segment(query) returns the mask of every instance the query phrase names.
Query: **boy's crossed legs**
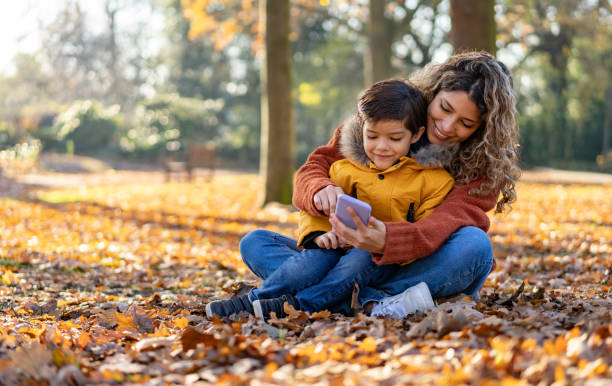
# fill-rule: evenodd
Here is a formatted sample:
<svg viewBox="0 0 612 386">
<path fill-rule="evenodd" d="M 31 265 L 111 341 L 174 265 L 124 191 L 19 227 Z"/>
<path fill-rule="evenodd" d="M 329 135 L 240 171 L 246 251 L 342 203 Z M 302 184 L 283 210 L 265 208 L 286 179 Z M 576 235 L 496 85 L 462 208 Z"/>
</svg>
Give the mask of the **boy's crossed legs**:
<svg viewBox="0 0 612 386">
<path fill-rule="evenodd" d="M 311 312 L 327 309 L 334 312 L 341 312 L 346 314 L 350 313 L 350 303 L 345 299 L 350 298 L 355 282 L 361 286 L 364 279 L 378 279 L 382 272 L 393 271 L 387 266 L 378 266 L 372 261 L 370 253 L 356 248 L 346 250 L 308 249 L 304 250 L 295 245 L 295 240 L 264 230 L 258 230 L 251 233 L 244 238 L 240 246 L 243 258 L 248 267 L 264 280 L 259 288 L 254 288 L 247 294 L 229 299 L 211 302 L 206 307 L 207 316 L 211 317 L 215 314 L 225 316 L 245 310 L 251 313 L 260 311 L 258 316 L 267 318 L 272 310 L 280 317 L 284 314 L 282 305 L 286 301 L 296 308 Z M 257 264 L 250 264 L 248 256 L 253 256 L 255 252 L 250 244 L 259 245 Z M 272 236 L 274 237 L 274 243 L 264 243 L 260 242 Z M 267 256 L 266 264 L 262 264 L 261 256 Z M 257 305 L 254 311 L 253 304 Z"/>
</svg>

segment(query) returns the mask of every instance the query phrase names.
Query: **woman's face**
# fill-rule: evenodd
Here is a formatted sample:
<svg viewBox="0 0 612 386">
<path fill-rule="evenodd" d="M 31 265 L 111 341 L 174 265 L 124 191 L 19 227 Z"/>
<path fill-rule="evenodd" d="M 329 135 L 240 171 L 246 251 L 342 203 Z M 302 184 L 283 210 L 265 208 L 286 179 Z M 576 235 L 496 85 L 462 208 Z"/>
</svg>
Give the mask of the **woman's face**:
<svg viewBox="0 0 612 386">
<path fill-rule="evenodd" d="M 430 143 L 434 144 L 458 142 L 462 142 L 468 138 L 477 130 L 480 125 L 480 113 L 476 105 L 469 97 L 466 91 L 439 91 L 428 107 L 427 136 Z"/>
</svg>

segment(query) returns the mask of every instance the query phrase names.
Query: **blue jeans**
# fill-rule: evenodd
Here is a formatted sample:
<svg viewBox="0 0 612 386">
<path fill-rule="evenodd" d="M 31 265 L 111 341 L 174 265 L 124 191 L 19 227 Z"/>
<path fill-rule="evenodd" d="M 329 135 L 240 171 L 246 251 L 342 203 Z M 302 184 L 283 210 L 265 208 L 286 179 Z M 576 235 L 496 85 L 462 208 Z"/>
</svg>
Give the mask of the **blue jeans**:
<svg viewBox="0 0 612 386">
<path fill-rule="evenodd" d="M 355 248 L 344 255 L 336 257 L 338 262 L 332 266 L 334 258 L 315 260 L 305 260 L 300 264 L 289 264 L 281 269 L 284 263 L 300 261 L 296 256 L 306 252 L 296 245 L 296 240 L 267 230 L 257 230 L 249 233 L 241 240 L 240 251 L 244 262 L 257 276 L 263 279 L 266 287 L 286 291 L 282 293 L 264 292 L 266 296 L 275 297 L 288 293 L 296 295 L 302 309 L 310 312 L 328 309 L 333 312 L 348 313 L 350 309 L 351 293 L 354 282 L 358 283 L 360 288 L 359 299 L 361 305 L 371 301 L 379 301 L 385 297 L 398 294 L 422 281 L 427 284 L 434 298 L 463 292 L 469 295 L 476 295 L 486 279 L 491 268 L 493 259 L 491 243 L 485 232 L 475 227 L 464 227 L 451 235 L 440 249 L 431 255 L 406 265 L 377 265 L 372 262 L 369 253 Z M 287 283 L 288 276 L 299 277 L 298 273 L 284 276 L 279 273 L 286 269 L 322 272 L 328 270 L 327 274 L 314 284 L 293 282 Z M 250 295 L 251 300 L 257 299 L 259 295 L 254 289 Z M 275 274 L 278 269 L 283 270 Z M 318 250 L 311 251 L 330 252 Z"/>
<path fill-rule="evenodd" d="M 343 299 L 352 293 L 354 282 L 363 276 L 368 276 L 371 271 L 378 267 L 373 262 L 368 252 L 355 248 L 347 250 L 309 249 L 297 248 L 296 240 L 265 230 L 257 230 L 248 234 L 241 240 L 240 249 L 243 259 L 252 271 L 263 280 L 259 288 L 252 289 L 248 296 L 250 300 L 275 298 L 285 294 L 291 294 L 296 296 L 300 304 L 300 309 L 312 312 L 327 308 L 338 299 Z"/>
</svg>

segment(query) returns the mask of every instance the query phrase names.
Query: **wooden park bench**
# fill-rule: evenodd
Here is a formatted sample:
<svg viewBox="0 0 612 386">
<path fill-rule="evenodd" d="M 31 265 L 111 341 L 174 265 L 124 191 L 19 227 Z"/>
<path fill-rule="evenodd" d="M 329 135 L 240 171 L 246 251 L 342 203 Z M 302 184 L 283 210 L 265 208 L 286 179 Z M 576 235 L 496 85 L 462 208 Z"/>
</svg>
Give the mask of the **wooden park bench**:
<svg viewBox="0 0 612 386">
<path fill-rule="evenodd" d="M 166 182 L 171 181 L 173 175 L 180 178 L 181 174 L 185 173 L 188 181 L 193 181 L 195 170 L 199 168 L 205 168 L 208 172 L 208 178 L 212 178 L 216 167 L 216 147 L 214 143 L 196 143 L 188 146 L 181 160 L 167 154 L 164 158 L 164 167 Z"/>
</svg>

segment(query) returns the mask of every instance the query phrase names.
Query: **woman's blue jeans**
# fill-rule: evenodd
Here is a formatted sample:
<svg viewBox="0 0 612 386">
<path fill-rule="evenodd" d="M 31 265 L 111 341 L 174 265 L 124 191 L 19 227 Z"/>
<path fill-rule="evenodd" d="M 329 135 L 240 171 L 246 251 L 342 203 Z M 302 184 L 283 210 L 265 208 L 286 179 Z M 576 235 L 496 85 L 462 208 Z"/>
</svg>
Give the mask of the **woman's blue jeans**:
<svg viewBox="0 0 612 386">
<path fill-rule="evenodd" d="M 298 247 L 296 240 L 270 231 L 260 229 L 250 232 L 241 240 L 240 251 L 244 262 L 257 276 L 264 280 L 260 288 L 252 290 L 249 296 L 250 300 L 272 298 L 287 294 L 295 294 L 303 310 L 311 312 L 326 309 L 347 314 L 350 310 L 352 288 L 356 281 L 360 286 L 359 300 L 362 305 L 372 301 L 379 301 L 385 297 L 395 295 L 420 282 L 427 284 L 434 298 L 447 296 L 462 292 L 472 296 L 476 295 L 488 276 L 493 260 L 491 243 L 485 232 L 475 227 L 463 227 L 451 235 L 437 252 L 406 265 L 377 265 L 371 261 L 370 253 L 354 248 L 348 251 L 304 250 Z"/>
</svg>

